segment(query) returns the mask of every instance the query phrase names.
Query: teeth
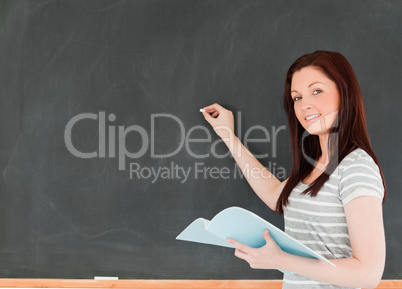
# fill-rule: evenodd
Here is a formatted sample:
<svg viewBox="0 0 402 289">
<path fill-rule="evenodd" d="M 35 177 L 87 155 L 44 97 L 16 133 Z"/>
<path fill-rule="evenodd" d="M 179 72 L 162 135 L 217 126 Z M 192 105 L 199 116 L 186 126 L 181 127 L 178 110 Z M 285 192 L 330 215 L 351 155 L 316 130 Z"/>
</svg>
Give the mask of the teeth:
<svg viewBox="0 0 402 289">
<path fill-rule="evenodd" d="M 320 116 L 320 114 L 314 114 L 316 115 L 312 115 L 305 118 L 307 120 L 311 120 L 312 119 Z"/>
</svg>

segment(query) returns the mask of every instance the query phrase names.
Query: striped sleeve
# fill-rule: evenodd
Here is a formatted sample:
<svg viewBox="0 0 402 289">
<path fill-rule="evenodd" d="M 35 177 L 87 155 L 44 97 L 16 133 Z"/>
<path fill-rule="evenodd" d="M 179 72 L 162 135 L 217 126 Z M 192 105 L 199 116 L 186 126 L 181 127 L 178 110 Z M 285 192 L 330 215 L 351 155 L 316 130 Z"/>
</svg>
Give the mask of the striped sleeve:
<svg viewBox="0 0 402 289">
<path fill-rule="evenodd" d="M 384 196 L 384 188 L 378 166 L 374 161 L 364 150 L 362 154 L 357 154 L 355 158 L 345 166 L 342 172 L 340 182 L 340 195 L 343 205 L 345 205 L 356 197 L 363 196 L 373 196 L 382 200 Z"/>
</svg>

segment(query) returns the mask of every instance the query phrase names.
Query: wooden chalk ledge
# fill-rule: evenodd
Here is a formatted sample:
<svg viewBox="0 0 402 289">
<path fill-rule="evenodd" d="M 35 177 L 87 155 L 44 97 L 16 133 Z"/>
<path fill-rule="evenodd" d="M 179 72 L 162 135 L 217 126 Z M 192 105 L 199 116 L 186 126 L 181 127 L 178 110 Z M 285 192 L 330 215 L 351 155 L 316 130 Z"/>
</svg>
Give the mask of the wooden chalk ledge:
<svg viewBox="0 0 402 289">
<path fill-rule="evenodd" d="M 208 289 L 212 288 L 233 289 L 280 289 L 282 285 L 282 280 L 101 280 L 79 279 L 0 279 L 0 288 L 8 287 L 15 288 L 124 288 L 147 289 Z M 402 280 L 383 280 L 377 288 L 394 288 L 392 289 L 398 288 L 402 289 Z"/>
</svg>

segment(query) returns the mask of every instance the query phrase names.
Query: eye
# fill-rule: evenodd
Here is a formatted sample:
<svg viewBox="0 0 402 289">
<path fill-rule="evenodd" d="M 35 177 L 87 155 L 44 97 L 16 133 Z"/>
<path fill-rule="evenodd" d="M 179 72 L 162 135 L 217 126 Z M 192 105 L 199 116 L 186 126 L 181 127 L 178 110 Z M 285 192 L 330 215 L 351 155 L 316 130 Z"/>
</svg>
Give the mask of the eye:
<svg viewBox="0 0 402 289">
<path fill-rule="evenodd" d="M 313 93 L 313 95 L 316 95 L 322 92 L 321 90 L 314 90 Z"/>
<path fill-rule="evenodd" d="M 293 101 L 296 102 L 302 98 L 299 96 L 297 96 L 293 98 Z"/>
</svg>

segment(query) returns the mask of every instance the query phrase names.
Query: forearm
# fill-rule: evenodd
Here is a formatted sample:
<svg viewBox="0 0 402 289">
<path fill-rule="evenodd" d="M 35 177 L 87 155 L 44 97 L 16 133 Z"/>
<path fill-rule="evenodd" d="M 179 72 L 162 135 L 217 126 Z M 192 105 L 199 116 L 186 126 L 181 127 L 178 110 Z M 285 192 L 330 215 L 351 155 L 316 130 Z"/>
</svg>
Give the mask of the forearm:
<svg viewBox="0 0 402 289">
<path fill-rule="evenodd" d="M 281 181 L 274 176 L 268 169 L 263 166 L 241 142 L 235 135 L 233 137 L 223 140 L 227 146 L 246 179 L 254 191 L 260 198 L 265 203 L 272 209 L 275 210 L 277 198 L 276 190 L 281 183 Z"/>
<path fill-rule="evenodd" d="M 381 279 L 383 268 L 380 261 L 372 264 L 367 262 L 363 262 L 355 258 L 334 259 L 330 261 L 336 265 L 335 267 L 321 260 L 310 258 L 301 257 L 283 252 L 283 256 L 281 259 L 281 264 L 277 267 L 282 270 L 295 273 L 315 280 L 340 286 L 366 288 L 375 288 Z"/>
</svg>

